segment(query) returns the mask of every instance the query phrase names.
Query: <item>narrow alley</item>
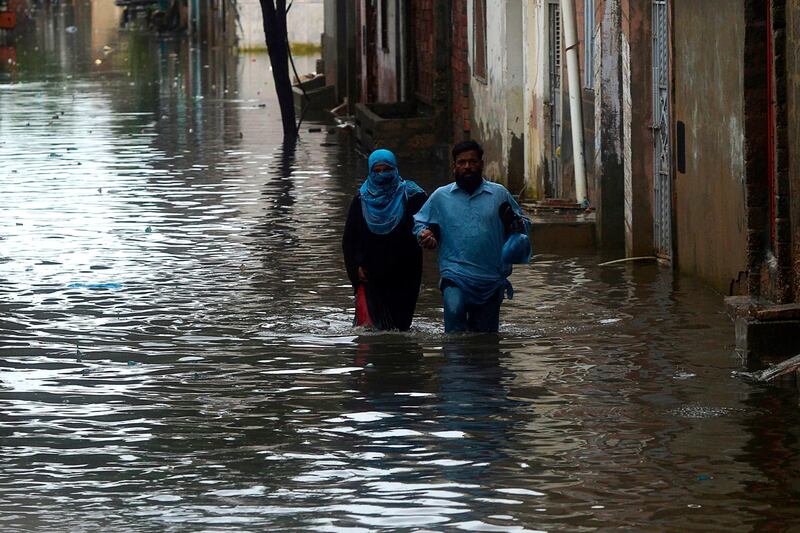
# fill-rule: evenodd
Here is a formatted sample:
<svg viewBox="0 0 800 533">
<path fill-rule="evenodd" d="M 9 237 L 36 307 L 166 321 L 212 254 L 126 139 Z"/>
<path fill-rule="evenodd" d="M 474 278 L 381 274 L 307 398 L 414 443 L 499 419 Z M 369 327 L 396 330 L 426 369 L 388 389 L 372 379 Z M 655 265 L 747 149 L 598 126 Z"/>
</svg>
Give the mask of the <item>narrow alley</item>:
<svg viewBox="0 0 800 533">
<path fill-rule="evenodd" d="M 352 328 L 353 301 L 341 254 L 341 235 L 348 204 L 364 175 L 366 163 L 349 139 L 326 122 L 306 121 L 296 144 L 284 145 L 267 55 L 191 46 L 184 40 L 118 30 L 114 16 L 102 26 L 88 17 L 90 2 L 42 7 L 32 28 L 16 41 L 15 66 L 0 73 L 0 507 L 1 531 L 412 531 L 777 530 L 800 521 L 800 429 L 796 388 L 749 383 L 732 375 L 742 367 L 722 297 L 700 281 L 655 262 L 602 265 L 607 255 L 536 253 L 531 264 L 514 267 L 515 297 L 502 307 L 500 335 L 444 336 L 435 254 L 426 253 L 422 292 L 409 333 L 375 333 Z M 401 173 L 431 191 L 450 179 L 442 163 L 400 159 Z M 301 72 L 313 71 L 317 56 L 296 57 Z"/>
</svg>

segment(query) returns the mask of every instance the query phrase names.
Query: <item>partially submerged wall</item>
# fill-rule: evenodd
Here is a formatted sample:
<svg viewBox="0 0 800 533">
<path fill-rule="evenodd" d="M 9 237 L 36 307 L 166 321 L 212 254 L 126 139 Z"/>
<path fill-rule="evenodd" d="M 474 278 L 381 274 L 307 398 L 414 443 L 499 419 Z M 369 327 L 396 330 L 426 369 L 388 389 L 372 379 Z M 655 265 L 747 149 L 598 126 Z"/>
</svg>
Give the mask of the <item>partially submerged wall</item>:
<svg viewBox="0 0 800 533">
<path fill-rule="evenodd" d="M 744 63 L 745 17 L 742 3 L 728 0 L 675 0 L 673 35 L 674 108 L 673 123 L 680 121 L 685 124 L 686 172 L 675 174 L 675 234 L 679 269 L 699 276 L 725 294 L 741 272 L 746 270 L 745 171 Z"/>
</svg>

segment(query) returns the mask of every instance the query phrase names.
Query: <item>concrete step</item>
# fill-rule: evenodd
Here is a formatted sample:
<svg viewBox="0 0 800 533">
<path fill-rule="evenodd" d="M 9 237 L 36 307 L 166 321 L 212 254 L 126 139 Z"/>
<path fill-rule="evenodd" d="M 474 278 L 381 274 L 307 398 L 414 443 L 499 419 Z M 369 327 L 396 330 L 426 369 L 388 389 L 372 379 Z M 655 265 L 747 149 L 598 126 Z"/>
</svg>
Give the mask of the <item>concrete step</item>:
<svg viewBox="0 0 800 533">
<path fill-rule="evenodd" d="M 588 211 L 570 203 L 545 205 L 536 203 L 523 203 L 522 207 L 531 220 L 531 239 L 534 253 L 592 253 L 596 251 L 596 235 L 595 214 L 593 210 Z"/>
<path fill-rule="evenodd" d="M 736 349 L 749 365 L 761 365 L 778 362 L 790 357 L 800 354 L 800 305 L 796 304 L 777 305 L 766 300 L 744 296 L 735 296 L 724 299 L 728 310 L 734 322 L 736 338 Z"/>
</svg>

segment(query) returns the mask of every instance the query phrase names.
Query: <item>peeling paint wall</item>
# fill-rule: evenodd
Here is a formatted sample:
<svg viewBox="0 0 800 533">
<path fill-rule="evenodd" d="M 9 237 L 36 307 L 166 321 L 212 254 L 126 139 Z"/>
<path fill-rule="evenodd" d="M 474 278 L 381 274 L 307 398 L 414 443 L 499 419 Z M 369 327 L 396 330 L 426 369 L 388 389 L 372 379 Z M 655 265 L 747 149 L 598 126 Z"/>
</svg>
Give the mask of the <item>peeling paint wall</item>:
<svg viewBox="0 0 800 533">
<path fill-rule="evenodd" d="M 684 121 L 686 130 L 686 174 L 675 173 L 675 236 L 677 240 L 677 262 L 679 270 L 700 276 L 726 295 L 731 283 L 746 266 L 744 139 L 744 11 L 742 3 L 728 0 L 674 0 L 673 36 L 674 108 L 673 121 Z"/>
<path fill-rule="evenodd" d="M 547 169 L 546 152 L 546 141 L 548 133 L 545 116 L 545 108 L 547 101 L 547 35 L 546 14 L 542 0 L 536 0 L 523 3 L 523 22 L 524 99 L 523 107 L 524 119 L 524 155 L 526 196 L 530 198 L 543 199 L 545 194 L 545 182 Z"/>
<path fill-rule="evenodd" d="M 487 73 L 486 80 L 481 80 L 473 76 L 470 83 L 472 118 L 472 136 L 484 146 L 485 175 L 490 179 L 519 189 L 512 192 L 521 192 L 524 184 L 522 174 L 524 170 L 524 102 L 522 18 L 522 0 L 487 0 L 487 16 L 486 41 Z M 468 26 L 473 28 L 475 18 L 474 3 L 470 2 L 468 6 Z M 470 30 L 470 66 L 474 60 L 474 33 Z M 516 174 L 509 181 L 510 169 Z"/>
</svg>

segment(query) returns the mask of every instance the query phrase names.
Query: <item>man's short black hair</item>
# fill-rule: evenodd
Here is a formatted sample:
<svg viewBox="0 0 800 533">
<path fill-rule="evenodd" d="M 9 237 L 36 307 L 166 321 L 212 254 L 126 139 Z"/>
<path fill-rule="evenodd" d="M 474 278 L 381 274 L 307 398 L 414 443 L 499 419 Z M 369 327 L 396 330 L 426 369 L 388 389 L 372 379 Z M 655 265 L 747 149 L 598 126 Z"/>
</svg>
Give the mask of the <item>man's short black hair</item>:
<svg viewBox="0 0 800 533">
<path fill-rule="evenodd" d="M 482 148 L 480 144 L 472 139 L 467 141 L 463 141 L 455 145 L 452 150 L 452 157 L 454 162 L 459 154 L 469 151 L 477 151 L 481 159 L 484 153 Z"/>
</svg>

